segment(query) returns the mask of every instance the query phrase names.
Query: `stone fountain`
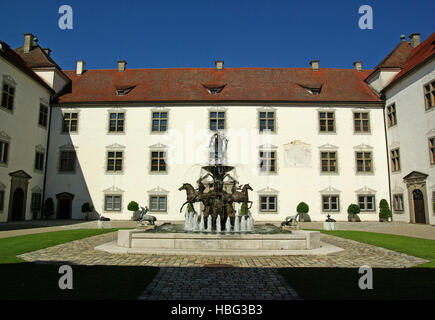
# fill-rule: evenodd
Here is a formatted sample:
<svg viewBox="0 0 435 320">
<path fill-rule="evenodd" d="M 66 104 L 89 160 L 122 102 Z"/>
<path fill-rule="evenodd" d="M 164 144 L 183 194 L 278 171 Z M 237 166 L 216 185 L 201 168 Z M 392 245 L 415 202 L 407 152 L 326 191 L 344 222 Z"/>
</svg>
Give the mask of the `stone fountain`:
<svg viewBox="0 0 435 320">
<path fill-rule="evenodd" d="M 247 184 L 240 186 L 235 177 L 235 171 L 233 166 L 227 165 L 226 153 L 228 140 L 222 134 L 216 133 L 211 138 L 209 146 L 209 163 L 203 167 L 197 182 L 197 189 L 188 183 L 184 183 L 178 190 L 186 190 L 187 198 L 180 209 L 180 214 L 186 205 L 184 225 L 173 223 L 166 223 L 155 226 L 148 226 L 149 230 L 140 229 L 130 230 L 119 230 L 117 241 L 101 245 L 94 249 L 115 253 L 152 254 L 213 255 L 275 255 L 326 254 L 342 250 L 327 244 L 321 244 L 319 231 L 285 230 L 272 224 L 254 224 L 254 220 L 249 209 L 253 203 L 249 200 L 248 191 L 253 189 Z M 241 203 L 243 210 L 237 211 L 234 206 Z M 203 207 L 199 210 L 195 211 L 195 205 Z"/>
<path fill-rule="evenodd" d="M 186 202 L 181 207 L 180 212 L 182 212 L 184 206 L 187 205 L 185 216 L 185 231 L 212 232 L 249 232 L 253 230 L 254 221 L 250 212 L 246 212 L 252 203 L 249 199 L 248 191 L 253 190 L 249 184 L 242 186 L 238 186 L 238 182 L 232 174 L 234 167 L 227 165 L 227 147 L 228 141 L 221 133 L 215 133 L 211 138 L 209 146 L 209 164 L 202 167 L 202 172 L 200 177 L 197 181 L 197 190 L 190 183 L 184 183 L 178 190 L 186 190 L 187 198 Z M 239 212 L 243 215 L 238 214 L 234 208 L 234 203 L 242 203 L 245 207 L 245 212 Z M 204 209 L 197 213 L 194 208 L 195 203 L 201 203 Z"/>
</svg>

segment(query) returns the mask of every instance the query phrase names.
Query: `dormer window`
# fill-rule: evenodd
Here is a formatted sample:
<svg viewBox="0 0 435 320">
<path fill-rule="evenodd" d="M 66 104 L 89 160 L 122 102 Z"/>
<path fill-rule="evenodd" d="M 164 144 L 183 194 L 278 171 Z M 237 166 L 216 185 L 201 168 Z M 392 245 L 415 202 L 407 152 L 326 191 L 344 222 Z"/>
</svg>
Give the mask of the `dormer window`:
<svg viewBox="0 0 435 320">
<path fill-rule="evenodd" d="M 316 84 L 308 85 L 300 84 L 301 87 L 305 89 L 308 93 L 312 95 L 316 95 L 320 94 L 322 86 L 321 84 Z"/>
<path fill-rule="evenodd" d="M 129 93 L 134 87 L 130 87 L 128 88 L 117 88 L 116 91 L 117 96 L 123 96 Z"/>
<path fill-rule="evenodd" d="M 204 86 L 210 94 L 214 95 L 220 93 L 223 89 L 226 86 L 224 85 L 220 86 L 208 85 L 204 85 Z"/>
</svg>

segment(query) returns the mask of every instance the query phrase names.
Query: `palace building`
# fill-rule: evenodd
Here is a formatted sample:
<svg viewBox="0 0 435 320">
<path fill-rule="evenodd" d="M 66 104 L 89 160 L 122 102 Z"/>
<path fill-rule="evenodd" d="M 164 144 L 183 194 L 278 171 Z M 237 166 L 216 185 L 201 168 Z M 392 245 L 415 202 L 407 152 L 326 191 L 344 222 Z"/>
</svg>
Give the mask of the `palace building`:
<svg viewBox="0 0 435 320">
<path fill-rule="evenodd" d="M 416 223 L 435 223 L 435 103 L 434 33 L 420 44 L 419 34 L 412 34 L 410 42 L 404 40 L 373 70 L 364 70 L 359 60 L 350 69 L 322 68 L 318 60 L 312 60 L 308 68 L 226 68 L 223 61 L 216 61 L 215 68 L 127 69 L 127 61 L 119 61 L 115 69 L 86 69 L 84 61 L 78 60 L 76 70 L 62 70 L 50 57 L 50 49 L 42 49 L 31 34 L 25 34 L 25 46 L 12 50 L 2 41 L 0 52 L 0 75 L 2 79 L 2 98 L 0 112 L 0 221 L 27 220 L 41 216 L 40 207 L 47 198 L 54 199 L 53 219 L 84 219 L 81 207 L 84 202 L 93 202 L 95 209 L 93 218 L 131 219 L 133 213 L 127 210 L 128 203 L 133 200 L 144 206 L 159 220 L 185 220 L 180 208 L 187 195 L 178 189 L 185 182 L 195 183 L 201 175 L 201 166 L 207 163 L 210 137 L 218 130 L 228 138 L 227 163 L 235 167 L 236 180 L 251 185 L 252 215 L 257 221 L 280 221 L 295 213 L 298 202 L 308 203 L 311 221 L 324 221 L 328 213 L 338 221 L 348 221 L 347 207 L 354 202 L 360 205 L 360 221 L 378 221 L 380 199 L 387 199 L 393 210 L 393 220 Z"/>
</svg>

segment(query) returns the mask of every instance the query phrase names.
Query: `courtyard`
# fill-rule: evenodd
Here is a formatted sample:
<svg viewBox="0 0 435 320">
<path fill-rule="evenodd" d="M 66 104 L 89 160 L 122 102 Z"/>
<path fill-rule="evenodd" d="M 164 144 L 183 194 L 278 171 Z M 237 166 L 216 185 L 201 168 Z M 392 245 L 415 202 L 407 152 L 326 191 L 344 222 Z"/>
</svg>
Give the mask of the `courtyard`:
<svg viewBox="0 0 435 320">
<path fill-rule="evenodd" d="M 221 256 L 118 254 L 96 251 L 95 247 L 116 239 L 118 228 L 134 228 L 134 223 L 126 221 L 114 222 L 114 229 L 91 229 L 95 222 L 81 222 L 51 225 L 47 222 L 31 227 L 30 221 L 27 228 L 14 229 L 11 225 L 0 231 L 2 281 L 9 290 L 2 291 L 2 299 L 132 299 L 155 300 L 235 300 L 355 299 L 433 299 L 432 293 L 435 286 L 435 244 L 433 226 L 414 225 L 401 223 L 339 223 L 339 231 L 321 231 L 321 241 L 342 248 L 340 252 L 325 255 L 259 256 Z M 74 273 L 74 289 L 62 291 L 57 286 L 59 265 L 72 265 Z M 364 265 L 374 268 L 374 290 L 360 290 L 358 286 L 358 268 Z M 319 223 L 304 223 L 301 228 L 310 229 L 321 228 Z M 44 295 L 36 294 L 43 288 Z"/>
</svg>

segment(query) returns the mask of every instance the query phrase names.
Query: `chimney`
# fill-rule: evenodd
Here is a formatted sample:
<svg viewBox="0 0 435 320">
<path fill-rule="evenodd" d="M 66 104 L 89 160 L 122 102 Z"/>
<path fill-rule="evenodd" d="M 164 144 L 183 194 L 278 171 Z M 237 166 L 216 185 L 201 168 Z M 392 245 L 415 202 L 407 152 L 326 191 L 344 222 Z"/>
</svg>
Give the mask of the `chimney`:
<svg viewBox="0 0 435 320">
<path fill-rule="evenodd" d="M 360 71 L 362 71 L 362 61 L 356 61 L 355 60 L 354 65 L 355 70 Z"/>
<path fill-rule="evenodd" d="M 217 71 L 218 70 L 223 70 L 223 66 L 224 62 L 223 60 L 217 60 L 219 61 L 215 61 Z"/>
<path fill-rule="evenodd" d="M 51 49 L 47 48 L 43 48 L 45 49 L 42 49 L 47 56 L 50 57 L 51 51 Z"/>
<path fill-rule="evenodd" d="M 413 48 L 417 47 L 420 43 L 420 33 L 413 33 L 409 36 L 410 39 L 410 43 Z"/>
<path fill-rule="evenodd" d="M 125 71 L 127 62 L 124 60 L 119 60 L 118 63 L 118 71 L 121 72 Z"/>
<path fill-rule="evenodd" d="M 319 69 L 319 60 L 311 60 L 310 63 L 311 67 L 313 71 L 318 71 Z"/>
<path fill-rule="evenodd" d="M 82 60 L 78 60 L 77 63 L 76 73 L 77 75 L 81 75 L 82 74 L 84 70 L 84 66 L 85 62 Z"/>
<path fill-rule="evenodd" d="M 30 52 L 30 50 L 33 46 L 34 40 L 35 37 L 31 33 L 27 33 L 25 34 L 24 35 L 24 43 L 23 52 L 26 53 Z"/>
</svg>

